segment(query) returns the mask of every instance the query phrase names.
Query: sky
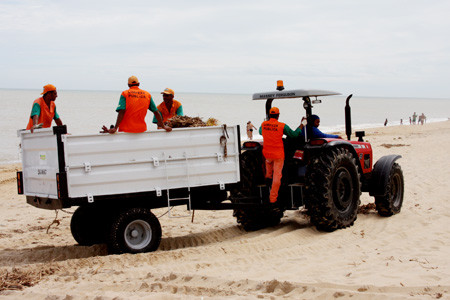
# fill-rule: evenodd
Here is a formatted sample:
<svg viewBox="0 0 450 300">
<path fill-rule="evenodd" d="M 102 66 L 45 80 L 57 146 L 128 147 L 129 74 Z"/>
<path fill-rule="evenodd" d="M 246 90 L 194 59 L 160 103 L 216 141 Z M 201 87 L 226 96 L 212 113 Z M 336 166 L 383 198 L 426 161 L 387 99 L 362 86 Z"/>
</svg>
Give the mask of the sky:
<svg viewBox="0 0 450 300">
<path fill-rule="evenodd" d="M 59 0 L 0 0 L 0 88 L 23 89 L 41 89 L 46 83 L 52 83 L 59 89 L 82 90 L 125 90 L 128 76 L 135 75 L 141 82 L 141 87 L 150 91 L 158 91 L 168 87 L 178 92 L 247 94 L 275 90 L 277 80 L 283 80 L 286 89 L 322 89 L 367 96 L 450 98 L 450 0 L 380 0 L 376 1 L 354 0 L 233 1 L 173 1 Z"/>
</svg>

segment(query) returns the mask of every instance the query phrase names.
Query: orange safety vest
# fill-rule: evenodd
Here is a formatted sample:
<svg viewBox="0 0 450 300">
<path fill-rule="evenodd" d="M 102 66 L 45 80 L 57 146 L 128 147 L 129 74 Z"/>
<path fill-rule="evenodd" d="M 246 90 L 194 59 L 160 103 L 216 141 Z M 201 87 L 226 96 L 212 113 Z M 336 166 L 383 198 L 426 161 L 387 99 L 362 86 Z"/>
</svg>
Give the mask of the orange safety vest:
<svg viewBox="0 0 450 300">
<path fill-rule="evenodd" d="M 119 131 L 124 132 L 131 132 L 135 133 L 144 132 L 148 129 L 145 120 L 145 118 L 151 102 L 151 94 L 148 92 L 140 89 L 136 86 L 132 86 L 131 88 L 127 90 L 122 92 L 122 94 L 126 100 L 126 107 L 124 116 L 119 126 Z"/>
<path fill-rule="evenodd" d="M 164 123 L 175 116 L 178 109 L 181 105 L 180 101 L 174 100 L 171 108 L 170 111 L 166 108 L 165 102 L 163 102 L 157 106 L 158 109 L 161 113 L 163 120 Z"/>
<path fill-rule="evenodd" d="M 263 154 L 265 158 L 270 159 L 284 159 L 284 151 L 283 140 L 282 140 L 285 123 L 279 122 L 276 118 L 272 118 L 267 121 L 263 122 L 261 126 L 262 128 L 262 134 L 264 142 L 263 147 Z"/>
<path fill-rule="evenodd" d="M 50 107 L 48 107 L 43 98 L 44 97 L 40 97 L 33 102 L 33 107 L 35 103 L 38 103 L 40 107 L 40 113 L 38 121 L 38 124 L 42 123 L 43 124 L 42 128 L 47 128 L 51 127 L 52 121 L 55 115 L 55 110 L 56 106 L 53 100 L 50 103 Z M 33 120 L 30 115 L 30 118 L 28 124 L 26 128 L 28 131 L 33 125 Z"/>
</svg>

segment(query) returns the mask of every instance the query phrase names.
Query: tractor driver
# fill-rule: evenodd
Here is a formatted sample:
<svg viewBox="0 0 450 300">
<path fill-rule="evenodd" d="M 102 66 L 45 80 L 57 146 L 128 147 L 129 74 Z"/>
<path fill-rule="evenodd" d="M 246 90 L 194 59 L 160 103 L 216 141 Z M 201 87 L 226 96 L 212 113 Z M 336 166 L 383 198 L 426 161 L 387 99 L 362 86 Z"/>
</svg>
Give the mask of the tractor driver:
<svg viewBox="0 0 450 300">
<path fill-rule="evenodd" d="M 276 107 L 272 107 L 269 112 L 269 120 L 262 123 L 259 132 L 263 137 L 264 143 L 263 150 L 263 154 L 265 158 L 266 172 L 265 176 L 268 181 L 272 180 L 270 195 L 270 203 L 276 203 L 281 182 L 283 165 L 284 165 L 284 147 L 282 138 L 284 134 L 290 137 L 295 138 L 300 135 L 302 127 L 301 125 L 294 131 L 286 124 L 278 121 L 279 115 L 279 109 Z"/>
<path fill-rule="evenodd" d="M 320 124 L 320 120 L 319 116 L 315 115 L 311 115 L 309 118 L 308 123 L 308 127 L 309 125 L 312 129 L 312 138 L 337 138 L 341 139 L 343 138 L 337 135 L 322 133 L 318 128 L 318 127 Z"/>
</svg>

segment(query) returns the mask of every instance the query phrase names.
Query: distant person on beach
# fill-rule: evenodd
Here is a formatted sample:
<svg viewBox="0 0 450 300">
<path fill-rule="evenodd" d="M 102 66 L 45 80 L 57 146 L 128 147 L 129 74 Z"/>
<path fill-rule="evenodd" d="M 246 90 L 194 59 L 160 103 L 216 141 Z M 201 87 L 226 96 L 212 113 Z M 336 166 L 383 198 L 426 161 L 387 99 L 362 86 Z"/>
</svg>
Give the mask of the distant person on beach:
<svg viewBox="0 0 450 300">
<path fill-rule="evenodd" d="M 403 125 L 403 119 L 400 119 L 400 125 Z"/>
<path fill-rule="evenodd" d="M 419 119 L 422 126 L 424 123 L 426 123 L 426 117 L 423 112 L 419 117 Z"/>
<path fill-rule="evenodd" d="M 182 104 L 178 101 L 174 99 L 174 91 L 171 89 L 167 88 L 161 93 L 163 96 L 163 102 L 159 104 L 157 108 L 158 110 L 161 113 L 163 120 L 164 125 L 165 123 L 176 115 L 181 116 L 183 116 L 183 109 Z M 156 116 L 153 119 L 153 123 L 158 123 Z M 157 129 L 161 129 L 160 125 Z"/>
<path fill-rule="evenodd" d="M 264 146 L 262 151 L 265 158 L 266 174 L 266 181 L 270 182 L 272 180 L 270 195 L 270 203 L 276 203 L 281 182 L 283 165 L 285 156 L 284 151 L 283 138 L 282 140 L 283 134 L 296 139 L 301 133 L 301 129 L 300 125 L 294 132 L 287 124 L 278 121 L 280 113 L 278 107 L 272 107 L 269 112 L 269 120 L 262 123 L 259 129 L 259 133 L 263 136 Z"/>
<path fill-rule="evenodd" d="M 307 125 L 308 127 L 309 125 L 312 129 L 312 138 L 337 138 L 341 139 L 343 138 L 337 135 L 322 133 L 318 128 L 320 124 L 320 120 L 319 116 L 315 115 L 311 115 L 309 118 Z"/>
<path fill-rule="evenodd" d="M 248 135 L 249 140 L 252 140 L 253 136 L 253 129 L 257 130 L 257 128 L 250 122 L 252 121 L 248 121 L 246 127 L 247 133 L 247 137 Z"/>
<path fill-rule="evenodd" d="M 416 124 L 417 116 L 416 112 L 415 111 L 412 117 L 412 123 L 415 124 Z"/>
<path fill-rule="evenodd" d="M 410 118 L 409 116 L 409 120 L 410 126 L 412 123 L 411 116 Z"/>
<path fill-rule="evenodd" d="M 116 123 L 113 127 L 109 129 L 105 126 L 102 127 L 101 133 L 108 133 L 113 134 L 118 130 L 121 132 L 129 132 L 136 133 L 145 132 L 147 129 L 145 118 L 148 110 L 152 111 L 158 122 L 158 126 L 170 132 L 172 128 L 164 125 L 161 115 L 153 101 L 151 94 L 148 92 L 139 88 L 140 83 L 136 76 L 131 76 L 128 80 L 129 90 L 123 91 L 120 97 L 119 104 L 116 110 L 118 113 Z"/>
<path fill-rule="evenodd" d="M 31 130 L 31 134 L 37 128 L 47 128 L 51 127 L 52 121 L 54 119 L 57 126 L 63 125 L 62 121 L 56 111 L 55 101 L 57 97 L 57 91 L 55 86 L 50 84 L 46 84 L 43 88 L 42 96 L 34 101 L 33 104 L 28 124 L 26 128 L 27 130 Z"/>
<path fill-rule="evenodd" d="M 384 124 L 384 126 L 387 126 L 388 120 L 386 117 Z"/>
</svg>

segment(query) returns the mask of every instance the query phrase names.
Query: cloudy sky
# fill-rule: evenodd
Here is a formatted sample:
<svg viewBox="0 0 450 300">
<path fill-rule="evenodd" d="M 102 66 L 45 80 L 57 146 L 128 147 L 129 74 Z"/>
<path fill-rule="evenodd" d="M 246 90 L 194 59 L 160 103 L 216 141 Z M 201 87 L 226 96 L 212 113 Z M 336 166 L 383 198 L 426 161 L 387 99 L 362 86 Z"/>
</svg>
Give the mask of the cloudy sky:
<svg viewBox="0 0 450 300">
<path fill-rule="evenodd" d="M 60 89 L 89 90 L 124 90 L 129 75 L 136 75 L 145 89 L 155 91 L 170 87 L 179 92 L 250 93 L 274 89 L 276 80 L 283 79 L 287 89 L 302 88 L 326 89 L 366 96 L 425 97 L 450 98 L 450 0 L 381 0 L 375 1 L 353 0 L 233 1 L 173 1 L 57 0 L 0 0 L 0 88 L 41 89 L 44 84 L 53 83 Z"/>
</svg>

